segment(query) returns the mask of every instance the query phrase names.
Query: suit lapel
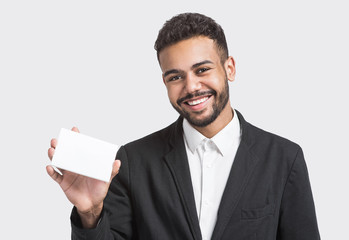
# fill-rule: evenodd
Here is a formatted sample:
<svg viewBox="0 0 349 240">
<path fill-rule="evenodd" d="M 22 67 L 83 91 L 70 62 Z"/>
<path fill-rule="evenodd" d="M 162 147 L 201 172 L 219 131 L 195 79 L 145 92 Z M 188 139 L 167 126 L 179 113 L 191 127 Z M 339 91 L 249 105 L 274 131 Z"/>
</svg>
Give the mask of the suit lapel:
<svg viewBox="0 0 349 240">
<path fill-rule="evenodd" d="M 220 239 L 233 213 L 246 186 L 256 164 L 257 164 L 258 158 L 249 151 L 253 145 L 254 136 L 250 136 L 249 125 L 244 119 L 240 113 L 236 110 L 239 119 L 242 132 L 241 142 L 237 151 L 231 171 L 224 191 L 218 212 L 217 221 L 211 239 L 216 240 Z M 179 118 L 174 125 L 169 137 L 169 141 L 171 149 L 165 157 L 165 160 L 171 172 L 177 187 L 193 237 L 193 239 L 201 239 L 201 233 L 197 214 L 189 167 L 183 137 L 182 118 Z"/>
<path fill-rule="evenodd" d="M 217 221 L 212 236 L 212 240 L 220 239 L 232 215 L 235 210 L 240 197 L 246 186 L 255 166 L 257 162 L 258 158 L 253 155 L 250 151 L 250 149 L 253 143 L 254 142 L 250 141 L 254 139 L 249 136 L 248 123 L 246 123 L 241 114 L 237 111 L 238 116 L 240 121 L 240 125 L 242 130 L 242 136 L 240 144 L 236 154 L 232 168 L 224 191 L 218 212 Z"/>
<path fill-rule="evenodd" d="M 194 196 L 191 179 L 189 167 L 182 134 L 183 133 L 182 124 L 182 118 L 179 118 L 174 126 L 173 131 L 170 136 L 170 141 L 171 149 L 169 153 L 165 156 L 165 160 L 171 172 L 177 187 L 180 196 L 191 231 L 194 239 L 201 239 L 201 233 L 198 219 L 196 211 L 196 208 Z"/>
</svg>

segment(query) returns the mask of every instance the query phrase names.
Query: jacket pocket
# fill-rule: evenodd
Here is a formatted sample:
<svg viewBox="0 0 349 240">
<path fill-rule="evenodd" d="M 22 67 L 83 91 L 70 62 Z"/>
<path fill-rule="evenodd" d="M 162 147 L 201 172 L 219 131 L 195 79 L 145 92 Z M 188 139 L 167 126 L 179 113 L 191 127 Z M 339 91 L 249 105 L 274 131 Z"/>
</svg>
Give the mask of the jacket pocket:
<svg viewBox="0 0 349 240">
<path fill-rule="evenodd" d="M 241 219 L 250 220 L 262 218 L 271 215 L 273 215 L 275 211 L 275 204 L 269 204 L 261 208 L 251 209 L 241 209 Z"/>
</svg>

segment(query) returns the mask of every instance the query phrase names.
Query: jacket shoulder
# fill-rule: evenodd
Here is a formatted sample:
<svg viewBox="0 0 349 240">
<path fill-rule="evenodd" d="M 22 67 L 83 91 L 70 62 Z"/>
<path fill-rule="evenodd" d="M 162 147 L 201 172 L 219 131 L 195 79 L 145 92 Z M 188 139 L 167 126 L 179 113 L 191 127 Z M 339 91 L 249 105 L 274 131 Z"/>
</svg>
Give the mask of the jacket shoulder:
<svg viewBox="0 0 349 240">
<path fill-rule="evenodd" d="M 262 151 L 262 149 L 282 149 L 286 150 L 287 149 L 291 151 L 298 151 L 301 147 L 296 143 L 278 135 L 262 129 L 246 121 L 243 116 L 240 112 L 236 110 L 240 123 L 242 134 L 241 142 L 244 142 L 248 147 L 252 147 L 254 149 Z"/>
<path fill-rule="evenodd" d="M 246 127 L 250 139 L 250 150 L 263 164 L 273 166 L 271 165 L 282 167 L 283 166 L 290 170 L 298 154 L 303 152 L 302 151 L 301 147 L 296 143 L 286 138 L 262 129 L 251 124 L 246 122 Z"/>
<path fill-rule="evenodd" d="M 275 145 L 282 148 L 286 148 L 299 149 L 300 147 L 298 144 L 286 138 L 273 133 L 262 129 L 253 125 L 249 123 L 245 123 L 249 126 L 249 130 L 253 133 L 255 139 L 255 143 L 261 144 L 263 146 Z"/>
</svg>

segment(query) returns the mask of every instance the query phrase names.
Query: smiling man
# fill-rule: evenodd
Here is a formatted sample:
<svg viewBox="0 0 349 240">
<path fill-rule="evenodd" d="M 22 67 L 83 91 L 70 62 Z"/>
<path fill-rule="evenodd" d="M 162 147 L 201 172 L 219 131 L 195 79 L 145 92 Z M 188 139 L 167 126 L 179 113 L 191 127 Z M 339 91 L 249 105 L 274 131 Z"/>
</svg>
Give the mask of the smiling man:
<svg viewBox="0 0 349 240">
<path fill-rule="evenodd" d="M 235 76 L 235 69 L 233 57 L 226 57 L 227 52 L 220 51 L 215 40 L 202 36 L 193 36 L 189 39 L 183 40 L 175 44 L 159 50 L 159 60 L 163 74 L 163 79 L 168 91 L 168 95 L 171 103 L 181 116 L 182 116 L 201 133 L 207 137 L 212 137 L 228 124 L 232 118 L 232 109 L 229 102 L 229 94 L 228 81 L 233 81 Z"/>
<path fill-rule="evenodd" d="M 119 149 L 114 165 L 110 183 L 106 183 L 66 171 L 60 176 L 49 165 L 46 172 L 59 183 L 67 197 L 75 205 L 71 216 L 72 228 L 72 239 L 198 239 L 313 240 L 320 239 L 311 189 L 306 166 L 301 148 L 293 142 L 262 130 L 248 123 L 238 111 L 232 108 L 229 98 L 229 87 L 227 83 L 235 80 L 235 61 L 229 54 L 223 30 L 214 20 L 201 14 L 185 13 L 174 17 L 165 23 L 156 40 L 155 47 L 170 102 L 180 115 L 176 121 L 166 128 L 123 146 Z M 52 159 L 57 141 L 53 138 L 48 156 Z"/>
</svg>

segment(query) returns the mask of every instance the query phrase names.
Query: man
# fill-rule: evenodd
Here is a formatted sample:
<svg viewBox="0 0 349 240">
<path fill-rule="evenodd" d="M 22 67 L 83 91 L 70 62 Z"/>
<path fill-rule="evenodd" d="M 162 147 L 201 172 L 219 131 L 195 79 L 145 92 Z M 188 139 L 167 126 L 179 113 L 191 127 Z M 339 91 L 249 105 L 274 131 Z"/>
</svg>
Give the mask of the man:
<svg viewBox="0 0 349 240">
<path fill-rule="evenodd" d="M 59 183 L 68 198 L 75 206 L 71 215 L 72 227 L 72 239 L 253 239 L 311 240 L 320 239 L 316 219 L 312 195 L 306 167 L 301 148 L 292 142 L 257 128 L 245 121 L 241 114 L 232 108 L 229 99 L 228 81 L 233 81 L 235 76 L 235 62 L 229 55 L 223 29 L 211 19 L 203 15 L 188 13 L 178 15 L 169 20 L 160 31 L 155 46 L 162 71 L 170 102 L 180 115 L 177 121 L 164 129 L 121 147 L 114 163 L 110 184 L 65 171 L 62 176 L 58 174 L 48 165 L 48 174 Z M 57 141 L 53 138 L 48 156 L 52 159 Z"/>
</svg>

